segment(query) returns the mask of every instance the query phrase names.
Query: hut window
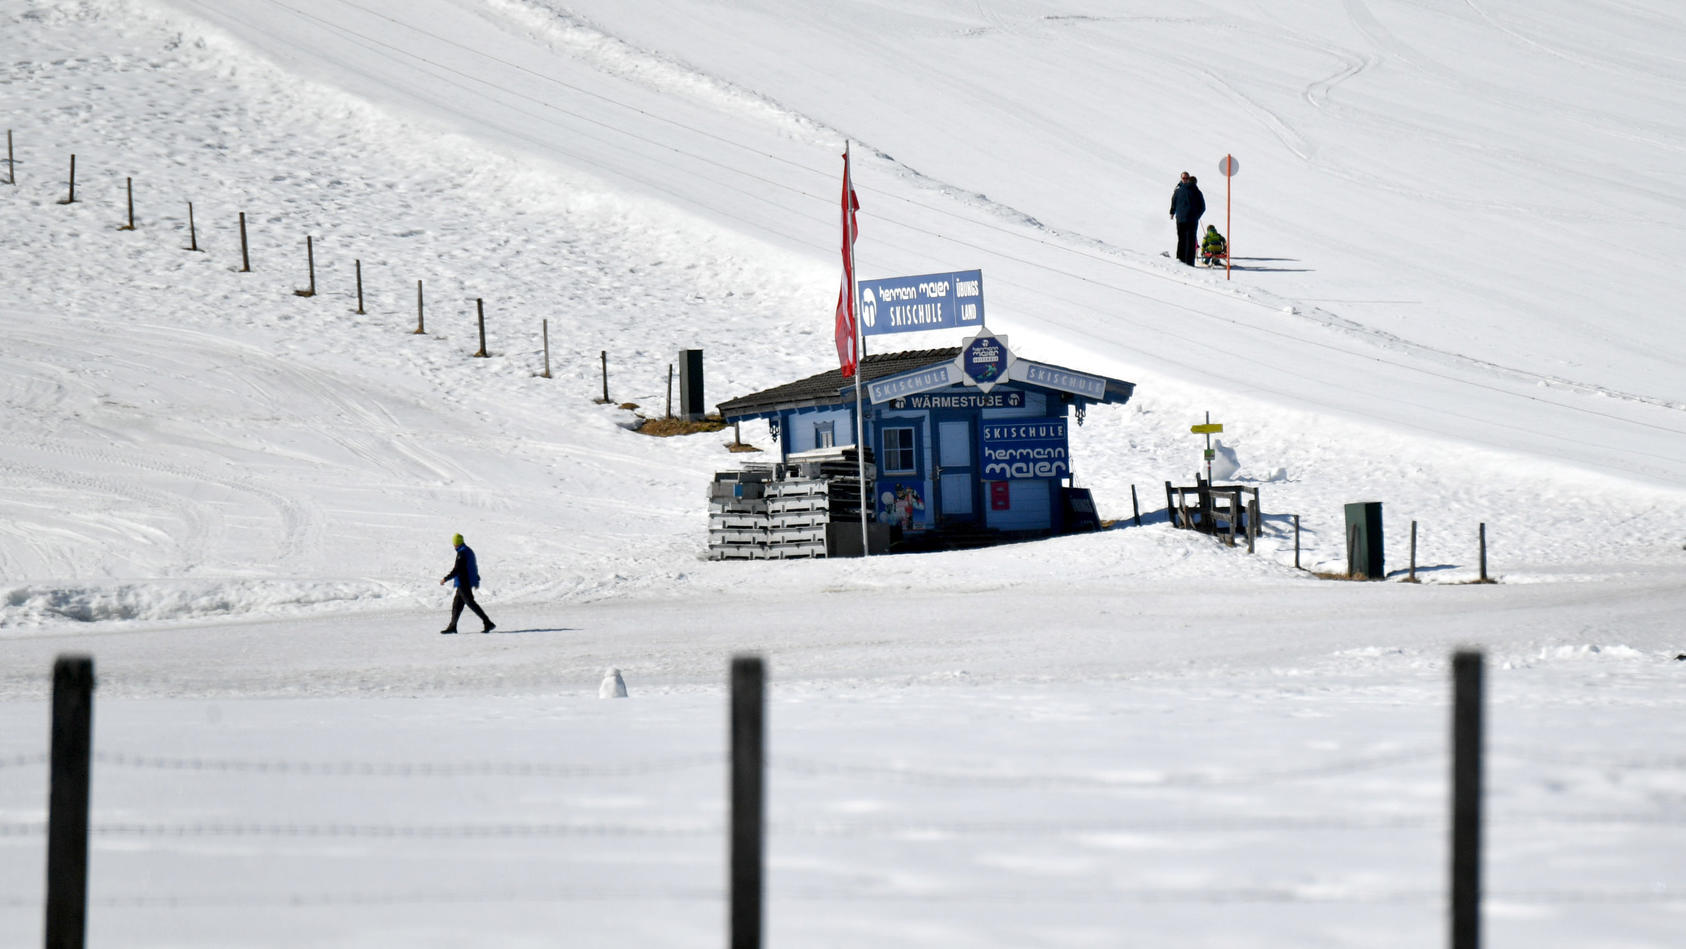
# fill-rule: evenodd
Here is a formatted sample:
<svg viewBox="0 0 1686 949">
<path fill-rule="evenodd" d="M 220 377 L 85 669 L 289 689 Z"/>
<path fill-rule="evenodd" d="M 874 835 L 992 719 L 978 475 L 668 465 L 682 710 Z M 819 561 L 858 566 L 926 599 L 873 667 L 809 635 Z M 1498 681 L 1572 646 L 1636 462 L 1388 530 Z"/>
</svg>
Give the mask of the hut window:
<svg viewBox="0 0 1686 949">
<path fill-rule="evenodd" d="M 909 428 L 887 428 L 882 431 L 884 468 L 885 473 L 913 473 L 915 468 L 914 429 Z"/>
<path fill-rule="evenodd" d="M 814 444 L 816 448 L 824 448 L 835 447 L 835 422 L 814 423 Z"/>
</svg>

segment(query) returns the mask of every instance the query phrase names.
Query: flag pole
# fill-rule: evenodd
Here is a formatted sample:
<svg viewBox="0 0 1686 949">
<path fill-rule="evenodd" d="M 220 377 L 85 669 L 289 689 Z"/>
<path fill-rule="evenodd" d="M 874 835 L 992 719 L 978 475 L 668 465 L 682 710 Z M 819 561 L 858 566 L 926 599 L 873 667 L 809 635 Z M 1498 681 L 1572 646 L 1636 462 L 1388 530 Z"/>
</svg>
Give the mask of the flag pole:
<svg viewBox="0 0 1686 949">
<path fill-rule="evenodd" d="M 846 243 L 848 256 L 849 288 L 849 306 L 854 323 L 856 359 L 855 379 L 856 425 L 856 437 L 862 557 L 870 556 L 867 509 L 870 498 L 865 473 L 864 417 L 861 378 L 864 370 L 864 332 L 859 314 L 856 310 L 858 299 L 855 271 L 853 213 L 845 203 L 845 225 L 848 230 Z M 852 196 L 853 192 L 849 156 L 849 141 L 845 142 L 845 196 Z"/>
</svg>

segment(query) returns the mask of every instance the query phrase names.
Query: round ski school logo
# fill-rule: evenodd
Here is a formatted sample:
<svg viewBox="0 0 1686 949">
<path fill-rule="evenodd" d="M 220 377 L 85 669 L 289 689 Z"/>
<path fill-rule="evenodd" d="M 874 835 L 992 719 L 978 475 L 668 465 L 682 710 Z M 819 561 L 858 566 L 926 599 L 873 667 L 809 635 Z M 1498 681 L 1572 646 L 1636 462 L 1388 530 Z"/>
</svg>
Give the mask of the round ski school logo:
<svg viewBox="0 0 1686 949">
<path fill-rule="evenodd" d="M 861 291 L 860 312 L 865 327 L 875 327 L 876 311 L 877 306 L 875 293 L 871 287 L 863 287 Z"/>
</svg>

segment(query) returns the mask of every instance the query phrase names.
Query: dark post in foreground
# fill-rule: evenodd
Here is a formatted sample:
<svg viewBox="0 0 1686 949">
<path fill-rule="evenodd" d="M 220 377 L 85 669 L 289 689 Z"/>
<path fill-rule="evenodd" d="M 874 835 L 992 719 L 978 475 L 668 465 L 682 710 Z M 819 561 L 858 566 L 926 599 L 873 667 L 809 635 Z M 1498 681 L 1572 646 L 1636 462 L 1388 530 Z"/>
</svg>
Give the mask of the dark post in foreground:
<svg viewBox="0 0 1686 949">
<path fill-rule="evenodd" d="M 8 128 L 7 135 L 7 147 L 8 185 L 15 185 L 15 163 L 13 155 L 13 145 L 12 130 Z"/>
<path fill-rule="evenodd" d="M 356 314 L 365 314 L 363 291 L 361 276 L 361 272 L 360 259 L 356 259 L 354 263 L 356 279 L 357 305 Z"/>
<path fill-rule="evenodd" d="M 600 352 L 602 368 L 602 397 L 601 402 L 606 403 L 610 402 L 609 393 L 607 363 L 607 355 L 606 350 Z"/>
<path fill-rule="evenodd" d="M 730 949 L 758 949 L 761 945 L 764 776 L 765 672 L 763 660 L 757 656 L 735 656 L 731 668 L 731 746 L 730 913 Z"/>
<path fill-rule="evenodd" d="M 242 263 L 241 272 L 250 272 L 247 234 L 245 213 L 242 210 L 239 214 L 239 228 L 241 241 Z"/>
<path fill-rule="evenodd" d="M 1453 735 L 1452 786 L 1450 940 L 1451 949 L 1478 949 L 1480 940 L 1480 900 L 1483 713 L 1483 658 L 1481 652 L 1465 650 L 1453 655 L 1454 694 L 1452 731 Z"/>
<path fill-rule="evenodd" d="M 47 859 L 47 890 L 45 941 L 46 949 L 80 949 L 85 943 L 92 700 L 94 681 L 92 657 L 80 655 L 60 655 L 54 665 Z"/>
<path fill-rule="evenodd" d="M 425 334 L 424 317 L 423 281 L 418 278 L 417 285 L 417 325 L 412 334 Z"/>
<path fill-rule="evenodd" d="M 1136 485 L 1131 484 L 1133 518 L 1135 526 L 1141 526 L 1141 520 Z"/>
<path fill-rule="evenodd" d="M 483 301 L 481 298 L 476 298 L 477 314 L 479 334 L 480 349 L 472 355 L 478 358 L 488 358 L 488 353 L 486 347 Z"/>
<path fill-rule="evenodd" d="M 187 202 L 189 227 L 190 229 L 190 251 L 199 251 L 196 239 L 196 229 L 194 221 L 194 215 L 192 202 Z"/>
</svg>

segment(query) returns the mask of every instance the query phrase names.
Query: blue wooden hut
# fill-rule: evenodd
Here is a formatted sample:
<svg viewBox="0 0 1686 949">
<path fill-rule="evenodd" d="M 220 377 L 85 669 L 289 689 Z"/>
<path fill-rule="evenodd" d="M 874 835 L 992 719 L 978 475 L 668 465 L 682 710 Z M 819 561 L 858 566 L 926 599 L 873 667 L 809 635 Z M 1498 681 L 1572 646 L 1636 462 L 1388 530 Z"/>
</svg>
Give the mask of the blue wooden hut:
<svg viewBox="0 0 1686 949">
<path fill-rule="evenodd" d="M 1067 427 L 1072 418 L 1081 425 L 1088 404 L 1125 404 L 1133 393 L 1133 383 L 1016 357 L 1003 339 L 984 330 L 960 347 L 868 355 L 860 364 L 865 441 L 869 448 L 872 518 L 893 526 L 903 546 L 939 547 L 1061 533 L 1095 526 L 1092 501 L 1069 485 L 1073 469 Z M 856 382 L 834 370 L 721 403 L 718 410 L 727 422 L 765 418 L 785 464 L 856 444 Z"/>
</svg>

